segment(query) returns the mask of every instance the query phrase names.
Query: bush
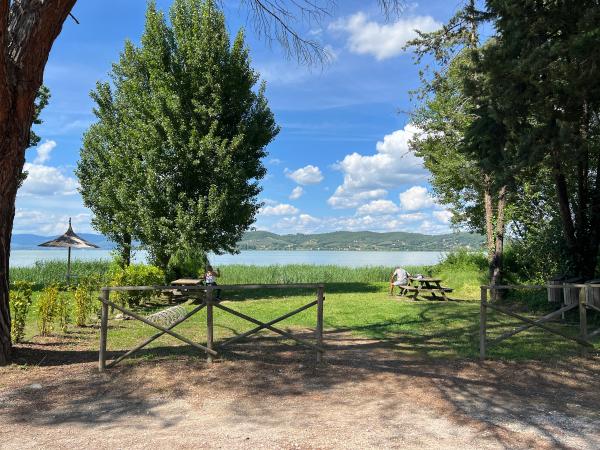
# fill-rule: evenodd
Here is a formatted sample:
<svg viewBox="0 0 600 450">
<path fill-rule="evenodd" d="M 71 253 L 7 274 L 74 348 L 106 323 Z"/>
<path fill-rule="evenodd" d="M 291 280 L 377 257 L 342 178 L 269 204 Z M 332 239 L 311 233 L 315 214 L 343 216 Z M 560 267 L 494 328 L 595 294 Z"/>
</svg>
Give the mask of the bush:
<svg viewBox="0 0 600 450">
<path fill-rule="evenodd" d="M 167 266 L 166 273 L 166 280 L 170 281 L 182 278 L 193 278 L 204 272 L 204 270 L 208 263 L 207 254 L 200 250 L 181 249 L 172 256 Z"/>
<path fill-rule="evenodd" d="M 70 313 L 70 299 L 69 292 L 63 291 L 59 291 L 56 307 L 57 308 L 56 313 L 61 331 L 66 334 L 68 326 L 71 320 Z"/>
<path fill-rule="evenodd" d="M 51 284 L 51 285 L 43 289 L 38 300 L 38 327 L 41 335 L 44 336 L 49 335 L 53 328 L 53 324 L 58 312 L 58 305 L 60 292 L 58 284 Z"/>
<path fill-rule="evenodd" d="M 25 326 L 27 317 L 32 301 L 32 292 L 33 284 L 28 281 L 14 281 L 10 294 L 10 301 L 12 322 L 11 325 L 11 335 L 13 342 L 18 343 L 23 339 Z"/>
<path fill-rule="evenodd" d="M 80 280 L 73 293 L 75 322 L 77 326 L 82 327 L 86 325 L 88 317 L 94 312 L 94 293 L 98 290 L 98 285 L 91 279 L 87 278 Z"/>
<path fill-rule="evenodd" d="M 142 286 L 163 285 L 165 278 L 164 272 L 156 266 L 140 264 L 136 264 L 125 267 L 125 269 L 114 269 L 111 286 Z M 129 292 L 117 292 L 113 294 L 115 299 L 122 304 L 128 304 L 129 306 L 140 305 L 143 301 L 148 300 L 154 295 L 154 291 L 133 291 Z"/>
</svg>

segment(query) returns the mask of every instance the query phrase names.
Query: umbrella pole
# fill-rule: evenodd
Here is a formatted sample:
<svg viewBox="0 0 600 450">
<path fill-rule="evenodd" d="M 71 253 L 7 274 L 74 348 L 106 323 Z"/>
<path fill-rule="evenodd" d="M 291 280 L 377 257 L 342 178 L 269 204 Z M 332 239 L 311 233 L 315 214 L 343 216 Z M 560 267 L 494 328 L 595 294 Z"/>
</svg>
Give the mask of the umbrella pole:
<svg viewBox="0 0 600 450">
<path fill-rule="evenodd" d="M 68 255 L 67 274 L 67 284 L 70 285 L 71 263 L 71 247 L 68 247 Z"/>
</svg>

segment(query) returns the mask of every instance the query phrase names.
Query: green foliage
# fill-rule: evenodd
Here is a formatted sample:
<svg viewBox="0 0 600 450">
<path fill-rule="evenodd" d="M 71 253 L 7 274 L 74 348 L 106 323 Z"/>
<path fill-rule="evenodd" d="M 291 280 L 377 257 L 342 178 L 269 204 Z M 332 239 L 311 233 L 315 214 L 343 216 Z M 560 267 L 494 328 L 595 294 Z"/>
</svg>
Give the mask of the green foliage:
<svg viewBox="0 0 600 450">
<path fill-rule="evenodd" d="M 143 286 L 164 285 L 165 281 L 165 274 L 160 268 L 151 265 L 133 264 L 123 268 L 116 269 L 113 273 L 111 284 L 113 286 Z M 139 305 L 143 302 L 149 300 L 155 294 L 151 291 L 133 291 L 131 292 L 115 292 L 111 294 L 116 301 L 132 306 Z"/>
<path fill-rule="evenodd" d="M 71 298 L 70 293 L 66 290 L 60 290 L 58 296 L 56 307 L 56 314 L 60 330 L 64 333 L 67 333 L 69 323 L 71 323 L 71 304 L 70 300 Z"/>
<path fill-rule="evenodd" d="M 145 28 L 139 47 L 128 41 L 118 63 L 113 66 L 112 83 L 99 83 L 92 96 L 96 104 L 95 114 L 99 120 L 86 132 L 77 173 L 81 183 L 84 202 L 95 213 L 94 226 L 120 245 L 127 234 L 142 243 L 149 251 L 154 263 L 166 270 L 170 259 L 182 246 L 217 253 L 234 251 L 237 243 L 253 222 L 260 207 L 257 197 L 261 189 L 258 182 L 267 174 L 261 160 L 266 155 L 265 148 L 279 132 L 265 97 L 265 84 L 257 85 L 260 77 L 250 66 L 249 52 L 242 31 L 230 42 L 223 15 L 212 0 L 174 0 L 170 10 L 170 21 L 150 2 L 147 10 Z"/>
<path fill-rule="evenodd" d="M 32 283 L 18 280 L 14 282 L 10 291 L 11 323 L 11 337 L 14 343 L 18 343 L 23 339 L 25 326 L 27 317 L 32 301 Z"/>
<path fill-rule="evenodd" d="M 90 315 L 94 312 L 96 304 L 95 298 L 95 294 L 99 288 L 98 284 L 91 279 L 87 278 L 88 279 L 80 279 L 78 285 L 74 288 L 73 294 L 75 324 L 79 327 L 85 326 Z"/>
<path fill-rule="evenodd" d="M 19 267 L 11 268 L 10 274 L 12 279 L 16 279 L 26 281 L 33 283 L 35 289 L 41 289 L 49 285 L 57 283 L 64 283 L 67 270 L 67 262 L 63 260 L 53 260 L 49 261 L 36 261 L 32 267 Z M 88 261 L 74 260 L 71 266 L 74 275 L 73 282 L 77 284 L 80 279 L 84 280 L 89 279 L 98 284 L 107 284 L 110 279 L 108 275 L 110 262 L 101 260 Z"/>
<path fill-rule="evenodd" d="M 167 266 L 166 275 L 166 281 L 169 282 L 181 278 L 194 278 L 204 273 L 205 268 L 208 263 L 207 255 L 200 249 L 193 250 L 186 247 L 180 249 L 171 257 Z"/>
<path fill-rule="evenodd" d="M 55 319 L 63 312 L 59 304 L 60 290 L 58 284 L 52 284 L 42 290 L 38 300 L 38 328 L 41 335 L 46 336 L 51 333 Z"/>
</svg>

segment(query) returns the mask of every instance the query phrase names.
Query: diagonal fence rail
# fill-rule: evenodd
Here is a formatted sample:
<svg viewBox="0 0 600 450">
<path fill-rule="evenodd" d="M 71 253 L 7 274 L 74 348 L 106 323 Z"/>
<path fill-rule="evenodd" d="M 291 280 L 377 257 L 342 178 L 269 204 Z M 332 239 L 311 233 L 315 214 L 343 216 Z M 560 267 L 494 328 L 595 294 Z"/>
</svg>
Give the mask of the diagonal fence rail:
<svg viewBox="0 0 600 450">
<path fill-rule="evenodd" d="M 479 339 L 480 359 L 485 360 L 488 347 L 496 345 L 522 332 L 535 327 L 577 343 L 581 349 L 582 355 L 587 355 L 589 349 L 594 347 L 590 339 L 600 334 L 600 328 L 592 332 L 588 331 L 587 310 L 593 310 L 600 313 L 600 308 L 588 302 L 590 289 L 600 288 L 599 284 L 572 284 L 552 285 L 509 285 L 481 286 L 480 321 L 480 334 Z M 517 290 L 566 289 L 582 289 L 577 303 L 563 305 L 557 310 L 537 319 L 532 319 L 516 313 L 504 307 L 488 301 L 488 292 Z M 516 319 L 524 324 L 491 340 L 487 339 L 487 330 L 488 308 Z M 546 323 L 576 308 L 579 310 L 579 336 L 574 336 L 546 325 Z"/>
<path fill-rule="evenodd" d="M 102 303 L 99 351 L 99 370 L 103 371 L 114 366 L 132 355 L 163 335 L 167 334 L 207 354 L 207 362 L 212 362 L 214 357 L 219 355 L 218 351 L 240 340 L 244 339 L 265 329 L 269 330 L 296 342 L 301 345 L 316 351 L 316 359 L 318 363 L 322 361 L 324 352 L 323 338 L 324 284 L 255 284 L 257 285 L 177 286 L 177 290 L 192 294 L 206 293 L 201 303 L 185 315 L 172 315 L 174 320 L 171 324 L 161 323 L 164 315 L 154 314 L 149 317 L 145 317 L 111 301 L 110 292 L 120 292 L 143 291 L 166 292 L 175 290 L 174 286 L 137 286 L 103 287 L 99 299 Z M 217 290 L 224 291 L 257 290 L 260 289 L 316 289 L 316 300 L 267 322 L 262 321 L 223 305 L 219 299 L 214 298 L 213 292 Z M 158 330 L 158 332 L 116 358 L 107 363 L 107 348 L 109 308 L 113 308 L 130 317 Z M 214 341 L 214 328 L 213 311 L 215 307 L 227 313 L 245 320 L 257 326 L 252 329 L 216 345 Z M 317 310 L 316 318 L 315 339 L 314 343 L 276 327 L 273 325 L 315 306 Z M 196 342 L 174 331 L 175 327 L 188 320 L 206 307 L 206 341 L 204 345 Z"/>
</svg>

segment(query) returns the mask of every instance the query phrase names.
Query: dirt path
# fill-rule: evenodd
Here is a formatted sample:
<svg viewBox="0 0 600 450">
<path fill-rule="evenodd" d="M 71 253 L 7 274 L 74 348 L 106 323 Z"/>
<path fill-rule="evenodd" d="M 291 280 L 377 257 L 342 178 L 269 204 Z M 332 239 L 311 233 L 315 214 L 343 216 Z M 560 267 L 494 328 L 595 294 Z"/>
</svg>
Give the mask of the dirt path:
<svg viewBox="0 0 600 450">
<path fill-rule="evenodd" d="M 228 359 L 208 366 L 202 359 L 182 356 L 144 362 L 135 361 L 101 374 L 96 372 L 95 354 L 86 354 L 66 365 L 62 354 L 33 346 L 20 353 L 29 361 L 46 354 L 40 367 L 0 369 L 0 448 L 224 448 L 228 449 L 285 448 L 319 449 L 340 448 L 565 448 L 600 449 L 600 360 L 573 359 L 554 364 L 529 362 L 519 363 L 452 361 L 411 359 L 378 342 L 332 335 L 326 364 L 315 368 L 311 352 L 293 351 L 272 339 L 261 340 L 260 353 L 246 345 L 237 347 Z"/>
</svg>

